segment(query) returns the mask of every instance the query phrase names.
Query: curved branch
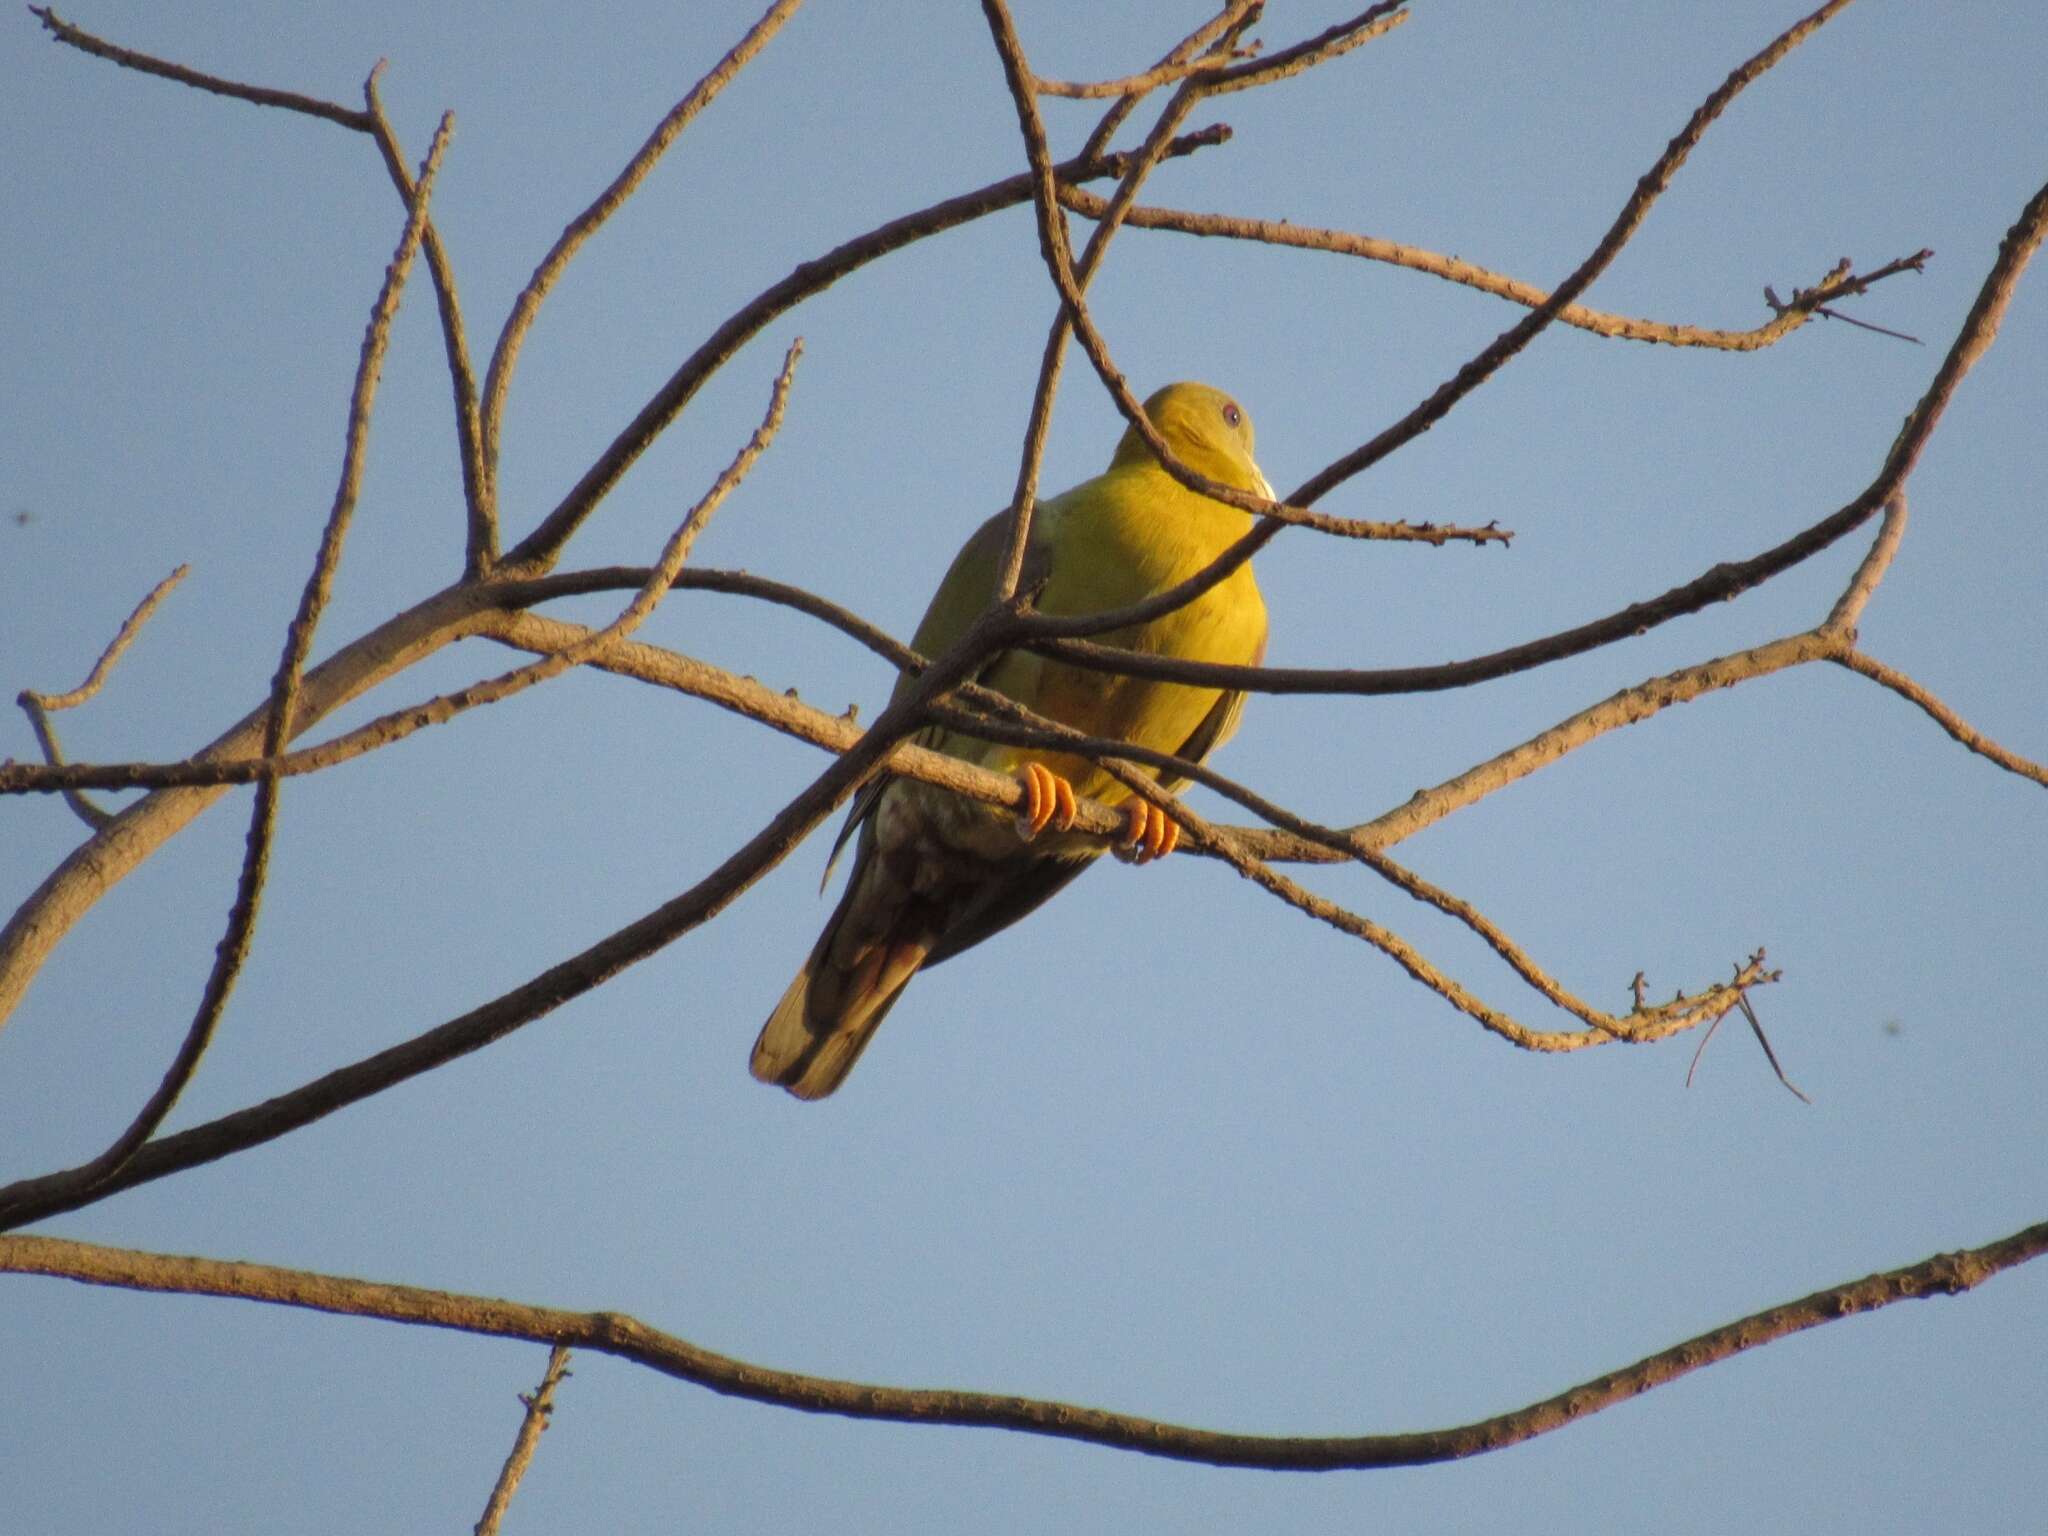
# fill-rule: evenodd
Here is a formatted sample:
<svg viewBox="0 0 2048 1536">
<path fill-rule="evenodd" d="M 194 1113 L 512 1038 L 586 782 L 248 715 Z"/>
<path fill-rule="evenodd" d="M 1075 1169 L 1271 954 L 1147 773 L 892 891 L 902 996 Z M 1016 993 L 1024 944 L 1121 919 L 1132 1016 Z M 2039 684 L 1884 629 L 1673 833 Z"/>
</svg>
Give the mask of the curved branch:
<svg viewBox="0 0 2048 1536">
<path fill-rule="evenodd" d="M 1961 745 L 2010 772 L 2048 787 L 2048 767 L 2015 753 L 1983 735 L 1932 692 L 1907 675 L 1880 662 L 1863 652 L 1850 647 L 1828 657 L 1835 663 L 1868 678 L 1915 704 Z"/>
<path fill-rule="evenodd" d="M 1069 318 L 1063 306 L 1049 329 L 1032 398 L 1017 478 L 1009 507 L 1007 531 L 997 560 L 991 605 L 1006 605 L 1016 596 L 1037 503 L 1037 480 L 1071 331 Z M 1077 289 L 1086 290 L 1144 180 L 1161 160 L 1175 130 L 1200 97 L 1185 81 L 1151 128 L 1123 175 L 1073 272 Z M 1032 202 L 1043 250 L 1055 241 L 1062 263 L 1071 256 L 1066 225 L 1056 200 L 1058 184 L 1040 122 L 1034 112 L 1020 114 L 1027 134 L 1038 134 L 1031 154 Z M 1013 93 L 1028 101 L 1033 84 L 1002 0 L 984 0 L 984 10 L 997 40 L 999 54 Z M 1258 0 L 1233 0 L 1195 35 L 1221 24 L 1206 58 L 1225 58 L 1258 11 Z M 1102 142 L 1136 105 L 1139 93 L 1130 90 L 1104 115 L 1086 143 Z M 1181 63 L 1194 46 L 1185 38 L 1160 65 L 1165 69 Z"/>
<path fill-rule="evenodd" d="M 1246 217 L 1140 205 L 1129 209 L 1124 221 L 1134 227 L 1253 242 L 1362 258 L 1423 273 L 1533 309 L 1550 297 L 1541 287 L 1434 251 L 1348 231 Z M 1778 307 L 1770 321 L 1749 330 L 1731 330 L 1649 320 L 1570 304 L 1557 314 L 1557 323 L 1611 338 L 1713 350 L 1750 351 L 1768 348 L 1803 326 L 1823 304 L 1867 291 L 1872 284 L 1903 271 L 1921 272 L 1934 252 L 1924 249 L 1860 277 L 1836 269 L 1811 288 L 1798 290 L 1790 303 Z M 1063 206 L 1089 219 L 1101 217 L 1108 200 L 1082 188 L 1063 184 L 1059 194 Z"/>
<path fill-rule="evenodd" d="M 1084 1442 L 1116 1450 L 1217 1466 L 1312 1471 L 1422 1465 L 1498 1450 L 1545 1434 L 1701 1369 L 1791 1335 L 1904 1301 L 1960 1295 L 2048 1251 L 2048 1221 L 1977 1248 L 1935 1255 L 1915 1265 L 1871 1274 L 1750 1315 L 1520 1409 L 1454 1427 L 1398 1434 L 1339 1436 L 1269 1436 L 1208 1430 L 1063 1402 L 981 1392 L 895 1387 L 813 1376 L 735 1360 L 615 1312 L 580 1312 L 250 1263 L 143 1252 L 46 1237 L 0 1236 L 0 1271 L 150 1292 L 253 1300 L 315 1311 L 602 1351 L 726 1395 L 802 1411 L 897 1423 L 994 1428 Z"/>
<path fill-rule="evenodd" d="M 1523 1049 L 1557 1053 L 1613 1041 L 1656 1041 L 1708 1022 L 1735 1005 L 1743 988 L 1779 979 L 1763 971 L 1761 952 L 1738 970 L 1734 979 L 1653 1007 L 1639 1003 L 1627 1017 L 1605 1013 L 1565 989 L 1477 908 L 1399 865 L 1365 840 L 1359 828 L 1341 830 L 1314 823 L 1197 762 L 1112 739 L 1088 736 L 1045 718 L 984 687 L 969 685 L 959 695 L 992 715 L 935 705 L 932 718 L 960 733 L 1012 745 L 1056 749 L 1097 763 L 1192 834 L 1186 848 L 1217 858 L 1291 906 L 1387 953 L 1417 981 L 1492 1032 Z M 1254 851 L 1254 833 L 1209 823 L 1152 779 L 1128 770 L 1138 763 L 1170 779 L 1192 780 L 1249 810 L 1289 837 L 1318 850 L 1325 858 L 1359 862 L 1412 898 L 1455 919 L 1481 939 L 1539 995 L 1589 1026 L 1588 1032 L 1534 1030 L 1482 1001 L 1438 970 L 1401 936 L 1275 873 Z"/>
<path fill-rule="evenodd" d="M 1792 26 L 1735 70 L 1708 96 L 1641 179 L 1609 229 L 1586 259 L 1529 315 L 1482 350 L 1404 418 L 1314 475 L 1287 500 L 1309 504 L 1435 425 L 1463 398 L 1522 350 L 1602 274 L 1632 238 L 1704 134 L 1736 96 L 1847 5 L 1849 0 L 1831 0 Z"/>
<path fill-rule="evenodd" d="M 539 526 L 506 555 L 504 563 L 518 577 L 545 574 L 580 524 L 713 373 L 776 318 L 861 267 L 904 246 L 1021 203 L 1031 197 L 1030 176 L 1018 174 L 883 224 L 803 264 L 728 317 L 671 376 Z M 1120 173 L 1129 161 L 1124 155 L 1070 161 L 1057 168 L 1062 179 L 1090 179 Z M 1221 124 L 1175 139 L 1167 154 L 1177 157 L 1227 141 L 1230 130 Z"/>
<path fill-rule="evenodd" d="M 264 721 L 264 754 L 275 757 L 289 737 L 305 659 L 328 599 L 359 493 L 365 464 L 370 415 L 379 384 L 391 326 L 422 235 L 435 178 L 452 129 L 452 118 L 444 116 L 423 164 L 402 235 L 373 306 L 361 349 L 349 406 L 340 481 L 298 609 L 288 628 Z M 258 785 L 234 901 L 197 1010 L 174 1057 L 148 1101 L 105 1151 L 85 1164 L 49 1177 L 44 1188 L 67 1197 L 86 1194 L 116 1174 L 160 1127 L 189 1084 L 209 1046 L 249 952 L 267 878 L 269 854 L 276 822 L 279 780 L 268 776 Z M 0 1225 L 7 1224 L 7 1205 L 0 1199 Z"/>
<path fill-rule="evenodd" d="M 802 0 L 773 0 L 767 10 L 739 42 L 666 115 L 610 185 L 570 223 L 534 271 L 507 318 L 487 372 L 481 410 L 483 462 L 487 505 L 494 507 L 499 441 L 505 400 L 521 348 L 545 298 L 582 245 L 631 197 L 685 128 L 765 48 Z"/>
<path fill-rule="evenodd" d="M 24 688 L 17 696 L 17 702 L 28 717 L 48 766 L 63 767 L 63 755 L 48 714 L 80 706 L 98 694 L 111 670 L 161 602 L 185 578 L 190 566 L 181 563 L 140 601 L 97 660 L 84 682 L 72 690 L 52 695 Z M 73 812 L 95 831 L 107 825 L 113 815 L 92 803 L 77 789 L 65 789 L 63 795 Z"/>
</svg>

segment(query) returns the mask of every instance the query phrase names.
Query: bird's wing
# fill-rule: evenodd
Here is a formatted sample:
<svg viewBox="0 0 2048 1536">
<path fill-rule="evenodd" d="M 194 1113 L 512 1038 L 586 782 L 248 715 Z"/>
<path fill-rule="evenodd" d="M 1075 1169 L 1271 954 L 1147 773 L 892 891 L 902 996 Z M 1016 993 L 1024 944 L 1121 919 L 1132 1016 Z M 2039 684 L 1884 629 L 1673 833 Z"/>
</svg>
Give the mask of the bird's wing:
<svg viewBox="0 0 2048 1536">
<path fill-rule="evenodd" d="M 994 589 L 996 570 L 1007 532 L 1008 510 L 993 515 L 975 530 L 956 555 L 913 636 L 912 648 L 929 660 L 951 648 L 963 636 L 988 603 Z M 891 776 L 880 772 L 858 791 L 833 845 L 821 881 L 821 890 L 848 842 L 871 817 Z M 1034 534 L 1028 546 L 1020 584 L 1027 589 L 1050 571 L 1050 556 L 1036 534 L 1044 519 L 1034 517 Z M 892 704 L 914 684 L 914 674 L 903 673 L 892 688 Z M 915 745 L 932 746 L 937 732 L 929 728 L 908 739 Z M 1000 653 L 985 664 L 976 680 L 1001 661 Z M 1050 888 L 1029 905 L 1034 906 L 1051 894 Z"/>
</svg>

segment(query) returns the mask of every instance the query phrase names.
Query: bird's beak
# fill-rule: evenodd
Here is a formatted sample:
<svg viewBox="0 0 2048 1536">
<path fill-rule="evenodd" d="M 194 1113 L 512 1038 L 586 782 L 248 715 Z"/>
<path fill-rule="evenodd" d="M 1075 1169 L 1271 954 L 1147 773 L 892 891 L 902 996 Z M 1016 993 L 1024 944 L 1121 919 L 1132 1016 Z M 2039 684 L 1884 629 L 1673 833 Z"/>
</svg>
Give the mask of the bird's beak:
<svg viewBox="0 0 2048 1536">
<path fill-rule="evenodd" d="M 1276 502 L 1279 500 L 1270 483 L 1254 462 L 1252 466 L 1256 483 L 1253 489 L 1267 500 Z"/>
</svg>

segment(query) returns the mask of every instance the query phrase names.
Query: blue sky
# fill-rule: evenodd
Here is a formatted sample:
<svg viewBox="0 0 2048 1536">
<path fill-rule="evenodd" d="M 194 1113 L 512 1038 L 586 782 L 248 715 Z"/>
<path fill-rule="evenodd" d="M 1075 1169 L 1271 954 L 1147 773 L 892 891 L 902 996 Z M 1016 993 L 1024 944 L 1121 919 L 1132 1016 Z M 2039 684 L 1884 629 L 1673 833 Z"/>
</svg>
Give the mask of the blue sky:
<svg viewBox="0 0 2048 1536">
<path fill-rule="evenodd" d="M 2009 1232 L 2043 1216 L 2048 801 L 1862 678 L 1809 666 L 1708 697 L 1602 740 L 1402 845 L 1399 858 L 1473 902 L 1596 1004 L 1714 981 L 1760 943 L 1786 975 L 1756 1001 L 1807 1107 L 1781 1089 L 1743 1029 L 1724 1028 L 1686 1088 L 1695 1039 L 1542 1058 L 1506 1047 L 1359 946 L 1196 857 L 1092 873 L 1028 923 L 916 981 L 841 1095 L 806 1107 L 747 1078 L 748 1045 L 826 915 L 815 837 L 714 923 L 489 1050 L 263 1147 L 44 1224 L 56 1234 L 633 1314 L 718 1351 L 821 1375 L 1043 1395 L 1219 1428 L 1314 1434 L 1433 1428 L 1517 1407 L 1778 1300 Z M 1865 0 L 1735 103 L 1588 302 L 1657 319 L 1742 328 L 1846 255 L 1864 268 L 1931 246 L 1931 265 L 1844 307 L 1927 345 L 1821 322 L 1755 355 L 1652 348 L 1555 328 L 1444 423 L 1322 504 L 1347 516 L 1508 524 L 1512 552 L 1279 538 L 1259 560 L 1276 664 L 1429 664 L 1549 634 L 1778 543 L 1866 485 L 2044 172 L 2038 89 L 2048 17 L 2022 2 L 1933 10 Z M 56 46 L 23 14 L 5 39 L 6 295 L 0 309 L 0 689 L 71 687 L 138 597 L 181 561 L 193 568 L 97 700 L 58 722 L 78 760 L 182 757 L 262 698 L 332 495 L 361 328 L 403 215 L 365 139 L 130 74 Z M 2048 1492 L 2048 1274 L 2035 1265 L 1959 1299 L 1896 1307 L 1785 1341 L 1513 1450 L 1448 1467 L 1308 1477 L 1206 1469 L 988 1431 L 861 1424 L 756 1407 L 582 1354 L 506 1528 L 1102 1530 L 2011 1530 Z M 459 1014 L 646 912 L 702 876 L 820 770 L 819 752 L 689 700 L 579 674 L 284 790 L 272 889 L 248 972 L 173 1129 L 256 1102 Z M 16 1279 L 0 1287 L 0 1337 L 16 1402 L 0 1496 L 21 1531 L 455 1529 L 475 1520 L 545 1351 L 357 1321 Z M 720 318 L 798 263 L 884 220 L 1021 169 L 1023 150 L 978 6 L 812 4 L 702 118 L 549 300 L 513 383 L 501 476 L 509 534 L 528 529 Z M 1203 108 L 1234 140 L 1158 172 L 1147 201 L 1347 228 L 1446 252 L 1547 286 L 1575 267 L 1702 96 L 1799 12 L 1751 0 L 1711 7 L 1422 5 L 1397 33 L 1305 78 Z M 1021 209 L 914 247 L 810 301 L 742 352 L 616 490 L 566 563 L 645 562 L 755 424 L 788 340 L 807 342 L 782 435 L 693 556 L 807 586 L 906 636 L 957 542 L 1009 494 L 1052 299 Z M 754 17 L 743 5 L 439 8 L 99 4 L 64 15 L 114 40 L 234 77 L 352 102 L 371 63 L 410 155 L 458 115 L 435 203 L 478 353 L 552 239 Z M 1357 260 L 1126 231 L 1091 297 L 1135 386 L 1200 377 L 1246 402 L 1269 479 L 1285 490 L 1402 414 L 1521 312 L 1491 298 Z M 2035 271 L 1915 473 L 1904 547 L 1862 622 L 1863 643 L 2020 753 L 2048 756 L 2041 591 L 2048 304 Z M 0 1037 L 0 1177 L 41 1172 L 97 1152 L 149 1093 L 190 1017 L 231 895 L 248 809 L 242 790 L 141 866 L 70 933 Z M 1575 661 L 1463 692 L 1390 699 L 1256 699 L 1217 767 L 1321 820 L 1362 822 L 1620 688 L 1814 624 L 1867 547 L 1862 533 L 1745 598 Z M 444 371 L 423 273 L 395 327 L 360 508 L 318 655 L 455 577 L 463 532 Z M 680 594 L 641 636 L 872 719 L 888 669 L 814 621 L 725 596 Z M 1094 78 L 1141 68 L 1199 16 L 1152 2 L 1099 15 L 1024 3 L 1017 25 L 1043 74 Z M 1462 931 L 1352 869 L 1304 875 L 1532 1025 L 1564 1024 Z M 11 911 L 83 833 L 57 800 L 0 803 L 0 891 Z M 1057 490 L 1104 465 L 1119 422 L 1076 355 L 1041 482 Z M 439 655 L 322 726 L 319 735 L 509 665 L 481 641 Z M 1343 13 L 1276 2 L 1258 34 L 1277 48 Z M 1071 154 L 1098 108 L 1050 103 L 1055 149 Z M 36 755 L 19 714 L 0 725 L 0 757 Z"/>
</svg>

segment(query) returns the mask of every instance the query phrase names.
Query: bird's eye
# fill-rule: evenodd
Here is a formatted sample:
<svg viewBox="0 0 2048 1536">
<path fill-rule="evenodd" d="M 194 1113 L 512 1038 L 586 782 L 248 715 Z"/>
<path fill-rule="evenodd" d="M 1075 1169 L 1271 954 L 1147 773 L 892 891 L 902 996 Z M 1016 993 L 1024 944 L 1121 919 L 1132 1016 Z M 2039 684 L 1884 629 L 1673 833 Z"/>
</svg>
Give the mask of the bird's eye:
<svg viewBox="0 0 2048 1536">
<path fill-rule="evenodd" d="M 1234 429 L 1241 425 L 1242 419 L 1242 413 L 1240 408 L 1235 402 L 1226 402 L 1222 408 L 1222 414 L 1227 424 Z"/>
</svg>

